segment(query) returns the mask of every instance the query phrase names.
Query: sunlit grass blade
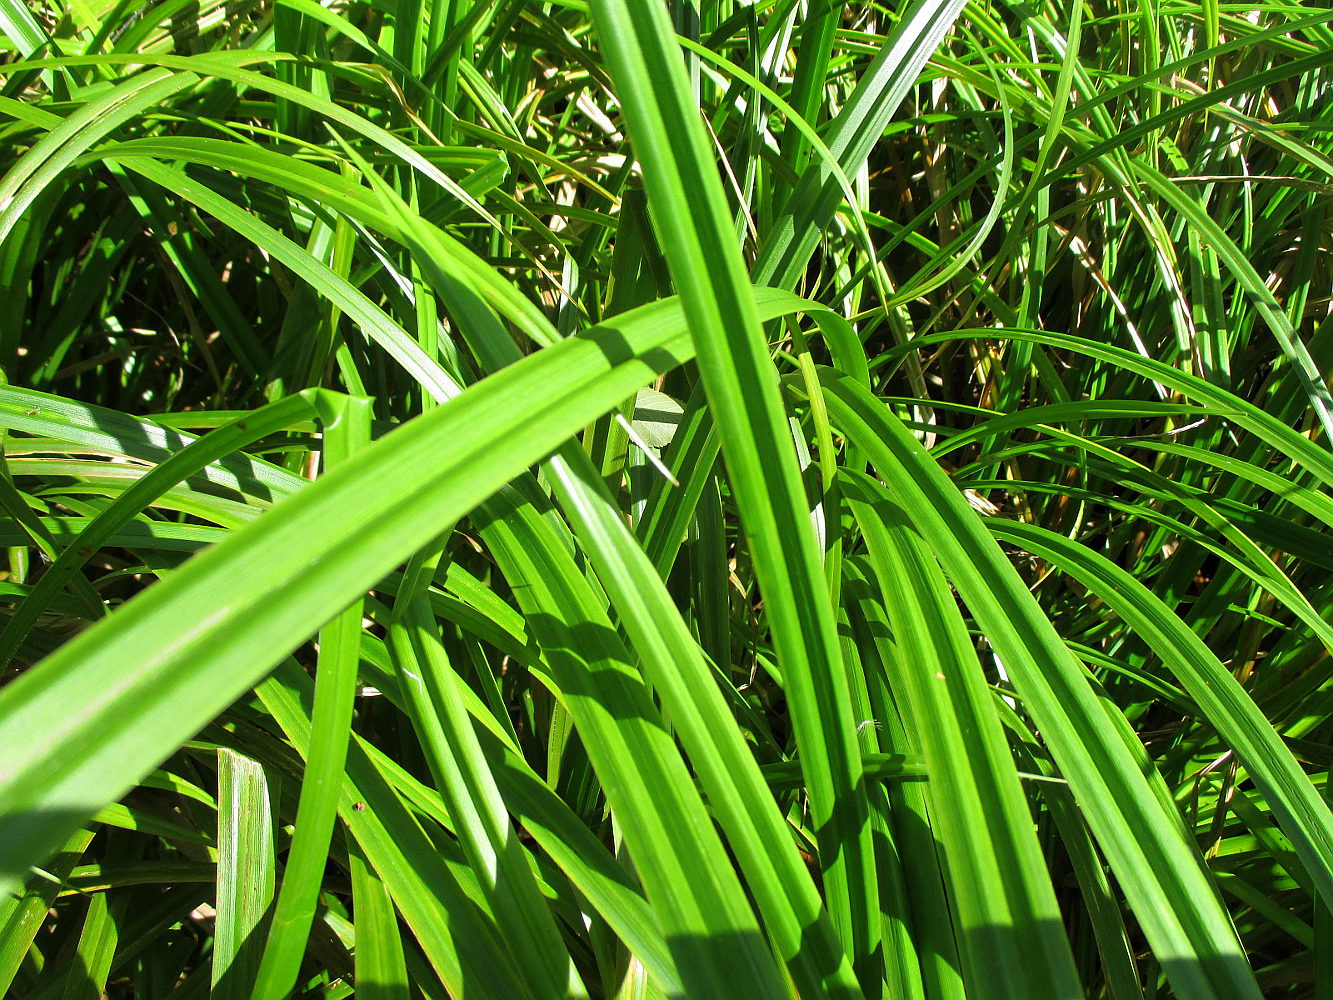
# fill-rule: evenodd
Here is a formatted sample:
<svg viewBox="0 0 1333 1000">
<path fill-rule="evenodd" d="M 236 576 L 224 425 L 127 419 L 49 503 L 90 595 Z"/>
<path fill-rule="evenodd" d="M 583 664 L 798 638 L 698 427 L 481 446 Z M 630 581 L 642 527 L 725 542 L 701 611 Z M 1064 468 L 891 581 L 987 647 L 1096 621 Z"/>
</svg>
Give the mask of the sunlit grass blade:
<svg viewBox="0 0 1333 1000">
<path fill-rule="evenodd" d="M 264 673 L 272 664 L 429 538 L 554 445 L 655 374 L 630 348 L 592 337 L 568 341 L 473 388 L 465 404 L 439 408 L 319 481 L 177 573 L 169 585 L 151 590 L 106 625 L 85 634 L 0 693 L 0 730 L 7 745 L 25 748 L 6 760 L 0 779 L 10 833 L 1 850 L 4 885 L 9 886 L 89 812 L 116 797 Z M 175 636 L 197 593 L 228 614 L 214 614 L 177 640 L 146 644 L 143 635 Z M 659 363 L 678 361 L 661 329 L 640 331 L 640 347 Z M 324 574 L 309 576 L 310 525 L 320 525 L 319 545 L 330 555 Z M 237 632 L 231 621 L 250 618 L 263 608 L 264 630 Z M 112 676 L 118 681 L 110 687 L 89 679 Z M 376 484 L 373 497 L 365 490 L 366 475 Z M 93 730 L 101 734 L 95 744 L 85 738 Z"/>
<path fill-rule="evenodd" d="M 275 872 L 273 829 L 269 785 L 263 768 L 258 762 L 224 748 L 218 752 L 219 782 L 219 813 L 217 883 L 217 931 L 212 963 L 211 995 L 238 999 L 251 995 L 262 954 L 273 897 Z"/>
<path fill-rule="evenodd" d="M 854 511 L 873 560 L 901 660 L 890 681 L 905 719 L 919 740 L 930 779 L 926 793 L 945 858 L 969 996 L 1079 996 L 1081 992 L 1045 864 L 1031 826 L 1030 815 L 971 640 L 939 566 L 905 513 L 881 495 L 887 492 L 874 483 L 851 480 Z"/>
<path fill-rule="evenodd" d="M 831 376 L 823 383 L 832 419 L 868 456 L 938 558 L 995 649 L 1084 811 L 1151 944 L 1168 962 L 1163 966 L 1179 995 L 1203 1000 L 1221 995 L 1253 997 L 1260 995 L 1233 929 L 1169 798 L 1143 774 L 1147 760 L 1132 734 L 1096 698 L 1076 662 L 963 496 L 905 428 L 871 395 L 851 380 Z"/>
<path fill-rule="evenodd" d="M 995 522 L 990 529 L 997 537 L 1023 546 L 1047 559 L 1097 593 L 1100 598 L 1155 650 L 1219 733 L 1235 749 L 1241 761 L 1272 806 L 1325 901 L 1333 900 L 1333 813 L 1253 700 L 1207 646 L 1148 588 L 1101 555 L 1049 531 L 1021 523 Z"/>
<path fill-rule="evenodd" d="M 854 997 L 860 992 L 831 925 L 759 771 L 731 721 L 732 716 L 685 625 L 670 603 L 666 588 L 599 485 L 599 478 L 583 453 L 568 448 L 553 463 L 559 497 L 629 633 L 651 683 L 688 752 L 743 871 L 780 956 L 792 965 L 792 974 L 804 994 Z"/>
<path fill-rule="evenodd" d="M 368 1000 L 407 1000 L 411 993 L 397 922 L 391 899 L 383 884 L 377 880 L 358 851 L 352 851 L 350 860 L 357 933 L 355 956 L 357 993 Z"/>
<path fill-rule="evenodd" d="M 123 525 L 167 490 L 247 445 L 315 414 L 311 401 L 301 395 L 279 401 L 264 409 L 240 418 L 181 449 L 139 479 L 93 520 L 83 532 L 60 552 L 0 633 L 0 664 L 10 660 L 39 616 L 95 552 Z"/>
<path fill-rule="evenodd" d="M 928 60 L 965 6 L 965 0 L 920 0 L 909 8 L 865 71 L 845 106 L 830 125 L 828 147 L 846 174 L 854 173 L 864 163 Z M 836 209 L 841 195 L 837 180 L 821 161 L 815 160 L 804 171 L 797 186 L 772 227 L 753 270 L 755 283 L 792 289 Z"/>
<path fill-rule="evenodd" d="M 608 776 L 605 782 L 650 901 L 656 904 L 685 989 L 707 994 L 725 989 L 724 984 L 742 975 L 758 996 L 783 996 L 782 979 L 750 909 L 731 890 L 740 883 L 731 867 L 721 863 L 722 843 L 705 824 L 702 800 L 645 686 L 630 666 L 630 656 L 600 610 L 601 599 L 577 570 L 567 551 L 542 539 L 552 530 L 522 496 L 508 490 L 493 509 L 484 532 L 519 587 L 520 605 L 527 614 L 598 773 Z M 629 774 L 652 774 L 653 781 L 639 785 Z M 636 719 L 634 725 L 623 725 L 619 719 Z"/>
<path fill-rule="evenodd" d="M 858 753 L 832 611 L 779 389 L 739 250 L 734 243 L 724 197 L 664 11 L 652 4 L 635 5 L 603 0 L 591 5 L 645 175 L 649 208 L 688 319 L 735 496 L 740 507 L 785 681 L 810 794 L 831 912 L 860 974 L 877 980 L 875 954 L 878 945 L 873 854 L 865 793 L 856 787 Z"/>
<path fill-rule="evenodd" d="M 509 950 L 536 997 L 559 997 L 570 987 L 577 993 L 584 990 L 562 954 L 560 936 L 529 865 L 459 695 L 454 669 L 438 635 L 435 617 L 424 589 L 438 566 L 439 556 L 432 547 L 421 559 L 417 581 L 400 590 L 387 631 L 387 645 L 392 653 L 400 692 L 461 845 Z"/>
<path fill-rule="evenodd" d="M 394 904 L 417 939 L 430 969 L 446 988 L 459 993 L 464 982 L 474 981 L 479 989 L 496 995 L 527 996 L 526 991 L 507 953 L 503 951 L 492 924 L 475 899 L 475 886 L 459 881 L 468 874 L 427 835 L 383 769 L 360 742 L 354 739 L 348 749 L 345 776 L 340 788 L 339 817 L 346 831 L 393 899 Z M 257 695 L 299 754 L 310 753 L 311 706 L 302 704 L 313 696 L 307 676 L 288 659 L 256 688 Z"/>
<path fill-rule="evenodd" d="M 335 823 L 355 698 L 362 626 L 362 602 L 357 600 L 321 630 L 311 744 L 303 776 L 295 829 L 251 991 L 252 998 L 283 998 L 294 987 L 313 923 Z M 361 397 L 325 398 L 318 401 L 324 427 L 324 461 L 326 470 L 342 463 L 370 443 L 370 401 Z"/>
<path fill-rule="evenodd" d="M 147 108 L 198 82 L 198 78 L 192 74 L 153 69 L 136 76 L 112 89 L 98 100 L 83 105 L 29 150 L 0 180 L 0 242 L 8 235 L 24 212 L 89 146 L 105 137 L 121 125 L 144 112 Z"/>
</svg>

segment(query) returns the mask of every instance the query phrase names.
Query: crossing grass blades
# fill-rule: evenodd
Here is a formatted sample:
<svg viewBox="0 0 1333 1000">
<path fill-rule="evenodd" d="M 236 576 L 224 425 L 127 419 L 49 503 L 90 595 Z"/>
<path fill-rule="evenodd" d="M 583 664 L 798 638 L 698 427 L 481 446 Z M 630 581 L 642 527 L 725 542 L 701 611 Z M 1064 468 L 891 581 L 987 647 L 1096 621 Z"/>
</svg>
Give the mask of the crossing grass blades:
<svg viewBox="0 0 1333 1000">
<path fill-rule="evenodd" d="M 1333 821 L 1326 798 L 1333 745 L 1332 303 L 1333 10 L 1314 4 L 755 0 L 0 1 L 0 432 L 0 993 L 19 998 L 780 998 L 844 1000 L 1328 1000 L 1333 994 Z"/>
</svg>

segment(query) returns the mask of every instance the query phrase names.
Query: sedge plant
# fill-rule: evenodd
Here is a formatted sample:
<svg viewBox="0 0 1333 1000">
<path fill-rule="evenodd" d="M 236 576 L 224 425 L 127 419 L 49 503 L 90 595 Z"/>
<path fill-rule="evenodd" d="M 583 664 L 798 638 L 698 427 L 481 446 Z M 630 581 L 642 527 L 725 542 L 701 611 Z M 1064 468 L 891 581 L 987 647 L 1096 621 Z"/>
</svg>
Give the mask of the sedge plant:
<svg viewBox="0 0 1333 1000">
<path fill-rule="evenodd" d="M 839 1000 L 1329 1000 L 1333 995 L 1333 727 L 1333 395 L 1333 103 L 1333 10 L 1313 4 L 758 0 L 0 1 L 0 546 L 0 993 L 17 998 L 791 998 Z"/>
</svg>

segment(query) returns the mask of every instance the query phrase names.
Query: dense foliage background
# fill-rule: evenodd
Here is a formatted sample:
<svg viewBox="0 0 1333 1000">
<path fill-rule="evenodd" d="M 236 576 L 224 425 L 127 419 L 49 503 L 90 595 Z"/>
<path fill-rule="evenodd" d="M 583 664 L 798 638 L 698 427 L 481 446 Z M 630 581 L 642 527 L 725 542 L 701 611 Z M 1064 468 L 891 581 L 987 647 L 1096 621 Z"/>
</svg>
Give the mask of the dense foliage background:
<svg viewBox="0 0 1333 1000">
<path fill-rule="evenodd" d="M 0 991 L 15 998 L 482 997 L 1240 1000 L 1333 997 L 1333 821 L 1324 798 L 1333 751 L 1332 365 L 1333 9 L 1317 4 L 751 0 L 0 0 L 0 366 L 0 545 Z"/>
</svg>

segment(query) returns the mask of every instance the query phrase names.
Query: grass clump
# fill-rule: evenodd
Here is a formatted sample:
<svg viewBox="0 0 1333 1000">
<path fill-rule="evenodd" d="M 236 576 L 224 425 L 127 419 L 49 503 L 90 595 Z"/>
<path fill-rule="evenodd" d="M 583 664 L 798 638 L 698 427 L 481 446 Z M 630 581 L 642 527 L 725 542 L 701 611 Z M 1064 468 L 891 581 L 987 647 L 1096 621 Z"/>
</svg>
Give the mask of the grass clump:
<svg viewBox="0 0 1333 1000">
<path fill-rule="evenodd" d="M 444 997 L 1326 1000 L 1333 977 L 1333 818 L 1329 811 L 1333 485 L 1329 231 L 1331 12 L 1316 6 L 878 3 L 459 0 L 164 4 L 0 2 L 0 246 L 4 575 L 0 585 L 0 984 L 11 997 Z"/>
</svg>

